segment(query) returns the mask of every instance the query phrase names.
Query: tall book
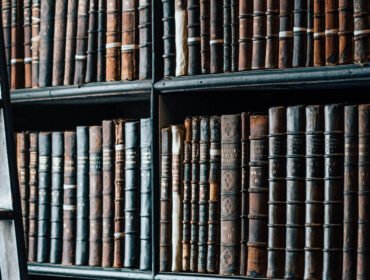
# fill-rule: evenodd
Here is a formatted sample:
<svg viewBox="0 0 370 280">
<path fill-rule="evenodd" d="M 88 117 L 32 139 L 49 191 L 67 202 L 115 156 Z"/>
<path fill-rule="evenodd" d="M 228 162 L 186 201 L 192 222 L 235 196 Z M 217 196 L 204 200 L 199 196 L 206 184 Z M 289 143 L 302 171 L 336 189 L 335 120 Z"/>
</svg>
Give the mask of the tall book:
<svg viewBox="0 0 370 280">
<path fill-rule="evenodd" d="M 139 4 L 138 8 L 139 12 L 139 23 L 138 27 L 139 31 L 139 56 L 140 60 L 139 67 L 139 73 L 138 75 L 140 80 L 147 79 L 151 79 L 152 77 L 152 29 L 151 22 L 152 16 L 151 0 L 139 0 Z"/>
<path fill-rule="evenodd" d="M 314 65 L 315 67 L 320 66 L 324 66 L 325 64 L 325 2 L 323 1 L 318 0 L 314 0 Z"/>
<path fill-rule="evenodd" d="M 307 46 L 307 0 L 294 0 L 293 21 L 293 56 L 292 67 L 302 67 L 306 66 Z"/>
<path fill-rule="evenodd" d="M 363 63 L 369 60 L 368 54 L 368 50 L 370 47 L 370 36 L 367 30 L 370 28 L 370 24 L 368 21 L 368 16 L 370 13 L 367 8 L 367 0 L 353 0 L 354 10 L 354 63 Z"/>
<path fill-rule="evenodd" d="M 102 220 L 103 227 L 102 242 L 102 267 L 112 267 L 113 263 L 114 245 L 114 188 L 115 190 L 114 183 L 114 155 L 115 133 L 115 129 L 113 121 L 102 121 L 102 133 L 103 137 L 102 144 L 102 167 L 103 187 Z"/>
<path fill-rule="evenodd" d="M 292 19 L 293 5 L 293 0 L 286 0 L 284 1 L 280 1 L 279 12 L 280 10 L 279 33 L 279 55 L 278 68 L 288 68 L 292 67 L 293 45 L 293 23 Z M 323 1 L 317 0 L 321 2 Z"/>
<path fill-rule="evenodd" d="M 253 0 L 240 0 L 239 3 L 239 52 L 238 59 L 239 57 L 238 66 L 238 70 L 243 71 L 251 69 L 252 53 L 252 47 L 253 25 Z"/>
<path fill-rule="evenodd" d="M 97 49 L 98 39 L 97 35 L 98 29 L 98 0 L 89 0 L 89 17 L 87 45 L 86 57 L 87 56 L 86 62 L 86 66 L 85 83 L 96 82 L 97 68 Z"/>
<path fill-rule="evenodd" d="M 286 213 L 286 143 L 286 122 L 286 111 L 285 107 L 274 107 L 269 109 L 269 180 L 269 212 L 268 227 L 267 270 L 266 277 L 274 279 L 278 278 L 282 279 L 284 277 L 285 261 L 285 235 Z"/>
<path fill-rule="evenodd" d="M 249 189 L 249 215 L 248 213 L 249 224 L 248 257 L 247 276 L 256 277 L 263 277 L 266 275 L 267 263 L 267 238 L 268 232 L 267 228 L 268 220 L 268 138 L 268 117 L 265 115 L 254 115 L 250 117 L 250 156 Z"/>
<path fill-rule="evenodd" d="M 162 0 L 163 14 L 163 38 L 162 36 L 163 42 L 163 46 L 164 50 L 163 54 L 164 68 L 164 77 L 175 76 L 176 64 L 176 55 L 175 32 L 175 18 L 174 5 L 175 1 L 171 0 Z"/>
<path fill-rule="evenodd" d="M 106 11 L 107 1 L 105 0 L 98 0 L 98 16 L 97 22 L 98 20 L 97 39 L 97 66 L 96 81 L 98 82 L 102 82 L 106 81 L 105 77 L 106 73 L 106 28 L 107 24 Z"/>
<path fill-rule="evenodd" d="M 339 15 L 339 29 L 338 33 L 339 37 L 339 64 L 348 64 L 353 62 L 353 33 L 354 29 L 353 8 L 353 0 L 340 0 L 338 5 Z"/>
<path fill-rule="evenodd" d="M 305 67 L 312 67 L 314 64 L 314 0 L 308 0 L 307 3 L 307 42 L 306 63 Z"/>
<path fill-rule="evenodd" d="M 221 182 L 220 203 L 221 207 L 220 212 L 220 275 L 232 275 L 238 273 L 238 267 L 240 244 L 240 208 L 239 201 L 241 177 L 240 168 L 241 157 L 240 153 L 241 147 L 241 118 L 239 114 L 234 115 L 223 115 L 221 118 Z"/>
<path fill-rule="evenodd" d="M 51 225 L 50 240 L 51 238 L 50 247 L 50 263 L 60 264 L 62 259 L 63 239 L 63 189 L 64 155 L 64 136 L 63 132 L 53 132 L 51 136 L 52 145 L 51 172 Z"/>
<path fill-rule="evenodd" d="M 54 35 L 53 54 L 53 59 L 52 68 L 53 66 L 52 75 L 52 86 L 58 86 L 63 85 L 64 74 L 65 52 L 66 41 L 67 9 L 67 2 L 64 0 L 56 0 L 55 5 Z"/>
<path fill-rule="evenodd" d="M 266 51 L 265 64 L 266 68 L 278 68 L 278 50 L 279 42 L 278 44 L 279 26 L 279 1 L 275 0 L 267 0 L 267 9 L 266 16 L 267 14 L 266 39 Z"/>
<path fill-rule="evenodd" d="M 304 271 L 304 259 L 305 203 L 305 130 L 305 106 L 293 106 L 287 108 L 287 130 L 286 177 L 286 243 L 285 266 L 285 278 L 302 278 Z"/>
<path fill-rule="evenodd" d="M 151 269 L 152 261 L 152 253 L 151 246 L 152 248 L 151 227 L 152 226 L 151 221 L 152 198 L 151 191 L 151 162 L 152 164 L 151 155 L 151 144 L 152 140 L 151 125 L 151 118 L 140 119 L 140 171 L 141 175 L 140 186 L 140 266 L 139 266 L 141 270 L 147 270 Z"/>
<path fill-rule="evenodd" d="M 231 17 L 231 71 L 234 72 L 238 71 L 238 57 L 239 53 L 238 49 L 239 45 L 238 43 L 239 37 L 239 0 L 231 0 L 231 7 L 230 11 Z"/>
<path fill-rule="evenodd" d="M 223 71 L 226 72 L 231 72 L 231 42 L 232 34 L 231 25 L 231 0 L 222 0 L 223 6 Z"/>
<path fill-rule="evenodd" d="M 200 21 L 200 0 L 187 0 L 187 9 L 188 23 L 187 27 L 188 31 L 187 43 L 188 53 L 188 67 L 187 71 L 188 75 L 196 75 L 201 74 L 201 44 Z"/>
<path fill-rule="evenodd" d="M 39 63 L 39 86 L 43 87 L 52 86 L 52 79 L 53 53 L 53 44 L 54 24 L 55 0 L 41 0 L 40 21 L 40 40 Z"/>
<path fill-rule="evenodd" d="M 88 266 L 101 266 L 102 262 L 102 198 L 103 200 L 102 192 L 103 188 L 102 175 L 102 126 L 91 126 L 89 129 L 89 253 Z"/>
<path fill-rule="evenodd" d="M 338 64 L 339 44 L 338 27 L 339 29 L 338 8 L 338 0 L 329 0 L 325 2 L 325 58 L 326 66 L 332 66 Z"/>
<path fill-rule="evenodd" d="M 122 2 L 122 29 L 121 27 L 122 34 L 121 57 L 121 80 L 133 80 L 137 79 L 138 75 L 139 64 L 138 51 L 139 38 L 138 33 L 138 15 L 137 11 L 138 5 L 138 0 L 129 0 Z"/>
<path fill-rule="evenodd" d="M 171 237 L 172 242 L 171 247 L 172 247 L 171 258 L 172 256 L 171 265 L 171 271 L 176 272 L 181 271 L 182 267 L 182 250 L 181 246 L 182 234 L 182 223 L 181 219 L 182 215 L 182 211 L 181 202 L 183 190 L 182 189 L 182 174 L 181 165 L 183 153 L 183 140 L 184 130 L 182 125 L 171 125 L 172 139 L 172 167 L 171 176 L 172 178 L 171 183 L 172 187 L 171 191 L 172 193 L 171 197 L 172 201 L 172 214 L 171 221 L 172 219 L 171 232 L 172 236 Z"/>
<path fill-rule="evenodd" d="M 77 188 L 76 201 L 77 207 L 76 226 L 75 265 L 88 265 L 89 233 L 89 128 L 86 126 L 78 126 L 76 129 L 77 153 Z"/>
<path fill-rule="evenodd" d="M 106 81 L 117 81 L 121 78 L 120 67 L 120 49 L 121 45 L 120 34 L 120 0 L 108 0 L 107 3 L 107 7 L 106 44 Z"/>
<path fill-rule="evenodd" d="M 200 0 L 200 26 L 201 48 L 201 70 L 202 74 L 206 74 L 210 73 L 210 0 Z"/>
<path fill-rule="evenodd" d="M 342 275 L 342 244 L 343 200 L 343 164 L 344 144 L 343 146 L 344 114 L 343 105 L 339 104 L 325 106 L 325 159 L 324 212 L 324 222 L 323 227 L 324 231 L 323 250 L 323 268 L 322 279 L 339 279 Z"/>
<path fill-rule="evenodd" d="M 219 73 L 223 71 L 223 26 L 223 11 L 221 1 L 217 0 L 210 0 L 210 73 Z"/>
<path fill-rule="evenodd" d="M 138 262 L 139 229 L 138 221 L 139 215 L 139 200 L 140 158 L 140 121 L 129 121 L 125 123 L 125 211 L 124 209 L 125 217 L 125 244 L 124 263 L 124 267 L 135 267 Z"/>
<path fill-rule="evenodd" d="M 173 0 L 175 4 L 175 30 L 176 62 L 176 70 L 175 72 L 176 76 L 183 76 L 187 74 L 188 64 L 188 58 L 187 39 L 188 35 L 187 30 L 187 19 L 186 0 Z"/>
<path fill-rule="evenodd" d="M 171 271 L 171 201 L 171 190 L 172 192 L 171 184 L 171 153 L 172 149 L 171 128 L 163 128 L 161 131 L 161 171 L 160 178 L 161 182 L 160 199 L 160 249 L 159 270 L 162 272 Z"/>
<path fill-rule="evenodd" d="M 31 49 L 32 47 L 32 87 L 36 89 L 39 85 L 39 59 L 40 37 L 40 33 L 39 35 L 40 29 L 40 0 L 32 0 L 32 33 L 31 31 L 32 36 L 31 40 L 32 44 Z"/>
<path fill-rule="evenodd" d="M 23 40 L 24 44 L 24 70 L 25 74 L 24 79 L 24 88 L 28 88 L 32 87 L 32 47 L 31 49 L 32 43 L 32 27 L 31 23 L 32 19 L 32 8 L 31 10 L 32 1 L 30 0 L 24 0 L 23 3 L 23 18 L 24 36 Z"/>
<path fill-rule="evenodd" d="M 64 183 L 63 188 L 64 192 L 63 205 L 63 242 L 62 265 L 73 265 L 75 262 L 75 254 L 76 232 L 76 217 L 77 203 L 76 194 L 77 186 L 76 173 L 77 169 L 76 162 L 76 147 L 77 149 L 76 140 L 76 132 L 72 131 L 66 131 L 64 134 Z"/>
<path fill-rule="evenodd" d="M 306 207 L 305 230 L 305 260 L 304 279 L 321 279 L 322 267 L 323 229 L 322 227 L 323 221 L 324 185 L 324 111 L 322 106 L 318 105 L 306 106 L 306 185 Z"/>
<path fill-rule="evenodd" d="M 12 20 L 11 11 L 11 0 L 2 0 L 1 3 L 2 20 L 3 32 L 4 40 L 4 44 L 6 55 L 6 63 L 9 78 L 10 80 L 11 72 L 11 44 L 12 46 L 11 37 L 11 18 Z"/>
<path fill-rule="evenodd" d="M 267 5 L 266 1 L 254 0 L 253 5 L 253 22 L 252 55 L 252 64 L 251 68 L 255 70 L 260 69 L 265 69 L 266 42 L 266 24 L 267 26 L 266 15 Z"/>
</svg>

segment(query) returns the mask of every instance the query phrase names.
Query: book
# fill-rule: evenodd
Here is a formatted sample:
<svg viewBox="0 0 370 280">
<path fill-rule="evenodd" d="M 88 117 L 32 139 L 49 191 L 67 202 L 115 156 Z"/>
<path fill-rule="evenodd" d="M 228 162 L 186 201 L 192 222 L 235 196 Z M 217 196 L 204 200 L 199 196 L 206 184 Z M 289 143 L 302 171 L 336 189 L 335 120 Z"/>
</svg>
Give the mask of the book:
<svg viewBox="0 0 370 280">
<path fill-rule="evenodd" d="M 23 0 L 11 0 L 11 58 L 10 62 L 11 66 L 10 77 L 10 88 L 13 89 L 24 88 L 24 46 L 23 48 L 24 40 L 23 17 Z"/>
<path fill-rule="evenodd" d="M 223 72 L 231 72 L 231 46 L 232 35 L 231 14 L 231 0 L 222 0 L 223 6 Z"/>
<path fill-rule="evenodd" d="M 339 20 L 339 29 L 338 33 L 339 37 L 339 64 L 348 64 L 353 62 L 353 33 L 354 29 L 353 8 L 353 1 L 349 0 L 341 0 L 338 2 Z"/>
<path fill-rule="evenodd" d="M 314 65 L 315 67 L 320 66 L 324 66 L 325 64 L 325 5 L 324 1 L 316 0 L 314 0 Z"/>
<path fill-rule="evenodd" d="M 308 0 L 307 3 L 307 42 L 306 63 L 305 67 L 310 67 L 314 66 L 314 0 Z"/>
<path fill-rule="evenodd" d="M 140 60 L 139 67 L 139 72 L 138 76 L 140 80 L 147 79 L 151 79 L 152 77 L 152 33 L 151 16 L 152 8 L 150 0 L 139 0 L 139 4 L 138 8 L 139 14 L 139 21 L 138 25 L 139 33 L 139 56 Z"/>
<path fill-rule="evenodd" d="M 219 73 L 223 71 L 223 42 L 224 44 L 223 35 L 223 8 L 220 0 L 210 0 L 210 73 Z"/>
<path fill-rule="evenodd" d="M 267 24 L 266 19 L 266 15 L 267 5 L 266 1 L 254 0 L 253 5 L 253 26 L 252 49 L 252 63 L 251 70 L 264 69 L 265 67 L 266 43 L 266 26 Z"/>
<path fill-rule="evenodd" d="M 241 118 L 239 114 L 234 115 L 223 115 L 221 118 L 221 180 L 220 203 L 220 275 L 232 275 L 238 273 L 238 265 L 240 246 L 240 205 L 239 201 L 241 177 L 240 170 L 240 164 L 241 158 L 240 154 L 241 146 Z"/>
<path fill-rule="evenodd" d="M 188 57 L 188 64 L 187 75 L 196 75 L 201 74 L 201 44 L 200 21 L 200 0 L 187 0 L 187 14 L 188 20 L 187 18 L 188 26 L 187 24 L 188 33 L 187 39 Z"/>
<path fill-rule="evenodd" d="M 292 67 L 293 45 L 293 22 L 292 18 L 293 6 L 293 0 L 281 0 L 279 8 L 280 14 L 279 19 L 280 17 L 279 24 L 279 56 L 278 67 L 282 69 L 283 68 L 288 68 Z M 317 0 L 321 2 L 323 1 Z"/>
<path fill-rule="evenodd" d="M 175 76 L 176 64 L 176 55 L 175 32 L 175 22 L 174 1 L 172 0 L 162 0 L 163 14 L 163 38 L 162 36 L 163 42 L 163 51 L 164 73 L 164 77 Z"/>
<path fill-rule="evenodd" d="M 369 60 L 368 51 L 370 45 L 370 41 L 368 31 L 367 31 L 369 27 L 368 16 L 370 13 L 367 6 L 367 1 L 363 0 L 353 0 L 354 14 L 354 62 L 360 64 L 365 62 Z"/>
<path fill-rule="evenodd" d="M 238 63 L 239 57 L 238 59 L 239 52 L 238 48 L 239 46 L 238 42 L 239 38 L 239 0 L 231 0 L 230 6 L 231 22 L 230 21 L 231 27 L 231 71 L 234 72 L 238 71 Z"/>
<path fill-rule="evenodd" d="M 11 37 L 11 29 L 12 21 L 11 23 L 12 18 L 11 13 L 11 0 L 2 0 L 1 2 L 2 22 L 3 30 L 4 44 L 6 56 L 6 60 L 7 68 L 9 78 L 10 80 L 11 74 L 11 48 L 12 44 Z"/>
<path fill-rule="evenodd" d="M 121 78 L 120 67 L 120 49 L 121 45 L 120 32 L 120 1 L 116 0 L 108 0 L 107 3 L 107 17 L 106 26 L 107 30 L 106 33 L 106 69 L 106 81 L 117 81 Z"/>
<path fill-rule="evenodd" d="M 86 62 L 86 66 L 85 83 L 95 82 L 97 73 L 97 50 L 98 38 L 97 34 L 98 30 L 98 0 L 89 0 L 89 18 L 88 29 L 87 46 L 86 57 L 87 55 Z"/>
<path fill-rule="evenodd" d="M 202 74 L 206 74 L 210 73 L 210 0 L 200 0 L 200 26 L 201 48 L 201 70 Z"/>
<path fill-rule="evenodd" d="M 293 54 L 292 67 L 302 67 L 306 66 L 307 50 L 307 0 L 294 0 L 293 21 Z"/>
<path fill-rule="evenodd" d="M 244 0 L 239 2 L 239 52 L 238 59 L 239 57 L 238 66 L 238 70 L 240 71 L 251 70 L 252 52 L 252 47 L 253 25 L 253 0 Z"/>
<path fill-rule="evenodd" d="M 27 88 L 31 88 L 32 86 L 32 47 L 31 49 L 32 43 L 32 27 L 31 23 L 32 19 L 32 7 L 31 9 L 32 1 L 30 0 L 24 0 L 23 3 L 23 20 L 24 36 L 23 40 L 24 44 L 24 74 L 25 72 L 24 79 L 24 87 Z M 5 31 L 4 28 L 3 31 Z"/>
<path fill-rule="evenodd" d="M 338 11 L 338 0 L 329 0 L 325 2 L 325 61 L 327 66 L 333 66 L 338 64 L 339 46 L 339 41 L 338 30 L 339 26 Z"/>
<path fill-rule="evenodd" d="M 187 19 L 186 0 L 175 0 L 175 31 L 176 63 L 176 67 L 175 76 L 183 76 L 187 74 L 188 66 L 188 58 L 187 39 L 188 35 L 187 28 Z"/>
<path fill-rule="evenodd" d="M 102 82 L 106 81 L 105 75 L 106 73 L 106 32 L 107 20 L 106 11 L 107 1 L 105 0 L 98 0 L 98 16 L 97 22 L 98 20 L 97 29 L 97 60 L 96 81 L 98 82 Z"/>
<path fill-rule="evenodd" d="M 266 13 L 267 17 L 266 32 L 266 49 L 265 66 L 267 69 L 274 68 L 278 68 L 278 53 L 279 43 L 278 39 L 279 33 L 279 0 L 267 0 L 267 9 Z"/>
</svg>

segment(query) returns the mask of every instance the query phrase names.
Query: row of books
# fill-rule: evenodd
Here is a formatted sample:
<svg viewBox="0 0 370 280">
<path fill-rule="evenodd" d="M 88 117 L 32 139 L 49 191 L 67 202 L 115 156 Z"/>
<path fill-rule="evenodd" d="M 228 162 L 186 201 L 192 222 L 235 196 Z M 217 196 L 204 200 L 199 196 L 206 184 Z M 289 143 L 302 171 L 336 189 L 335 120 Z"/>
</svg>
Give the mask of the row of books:
<svg viewBox="0 0 370 280">
<path fill-rule="evenodd" d="M 241 275 L 279 279 L 370 279 L 370 240 L 368 234 L 370 227 L 370 213 L 368 209 L 370 201 L 370 124 L 370 105 L 353 105 L 331 104 L 325 105 L 278 107 L 269 108 L 269 115 L 246 113 L 231 115 L 186 118 L 184 124 L 163 128 L 161 132 L 161 193 L 160 216 L 160 271 L 211 273 L 226 275 Z"/>
<path fill-rule="evenodd" d="M 331 66 L 339 64 L 364 63 L 370 59 L 370 2 L 366 0 L 268 0 L 163 0 L 164 77 L 240 71 L 259 69 L 324 66 Z"/>
<path fill-rule="evenodd" d="M 8 70 L 10 74 L 11 89 L 68 85 L 79 85 L 84 83 L 125 80 L 151 79 L 151 0 L 129 0 L 125 1 L 113 0 L 1 0 L 4 38 Z"/>
<path fill-rule="evenodd" d="M 103 267 L 151 269 L 151 124 L 150 119 L 126 120 L 119 119 L 112 121 L 104 121 L 98 126 L 77 126 L 76 131 L 54 132 L 17 132 L 17 161 L 22 207 L 22 214 L 29 262 L 49 263 L 67 265 L 83 265 Z"/>
</svg>

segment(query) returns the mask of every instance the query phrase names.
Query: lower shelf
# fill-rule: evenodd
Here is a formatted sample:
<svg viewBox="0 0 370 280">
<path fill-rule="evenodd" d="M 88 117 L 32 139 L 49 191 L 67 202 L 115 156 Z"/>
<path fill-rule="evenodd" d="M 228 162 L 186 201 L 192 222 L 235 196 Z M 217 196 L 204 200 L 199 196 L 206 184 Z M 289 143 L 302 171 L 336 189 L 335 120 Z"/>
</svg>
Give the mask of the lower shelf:
<svg viewBox="0 0 370 280">
<path fill-rule="evenodd" d="M 203 280 L 240 280 L 251 279 L 260 280 L 267 279 L 265 278 L 255 278 L 243 276 L 227 276 L 215 274 L 207 274 L 187 273 L 176 273 L 164 272 L 166 273 L 161 273 L 156 275 L 155 278 L 157 280 L 192 280 L 196 279 Z"/>
</svg>

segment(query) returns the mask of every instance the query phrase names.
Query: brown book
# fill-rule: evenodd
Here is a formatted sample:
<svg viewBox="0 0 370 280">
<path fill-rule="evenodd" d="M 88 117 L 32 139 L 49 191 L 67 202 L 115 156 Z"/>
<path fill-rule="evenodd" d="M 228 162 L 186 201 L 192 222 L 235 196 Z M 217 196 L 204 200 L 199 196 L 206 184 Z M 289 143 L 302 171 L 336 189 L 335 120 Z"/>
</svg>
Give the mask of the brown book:
<svg viewBox="0 0 370 280">
<path fill-rule="evenodd" d="M 339 8 L 338 6 L 339 14 L 339 33 L 338 31 L 339 39 L 339 64 L 348 64 L 353 62 L 353 33 L 354 29 L 353 10 L 353 0 L 339 0 Z"/>
<path fill-rule="evenodd" d="M 325 2 L 320 0 L 314 0 L 314 65 L 315 67 L 320 66 L 324 66 L 325 64 Z"/>
<path fill-rule="evenodd" d="M 106 81 L 105 77 L 106 71 L 106 27 L 107 23 L 106 16 L 106 9 L 107 1 L 105 0 L 98 0 L 98 18 L 97 41 L 97 66 L 96 81 L 98 82 L 102 82 Z"/>
<path fill-rule="evenodd" d="M 293 56 L 292 67 L 302 67 L 306 66 L 307 46 L 307 0 L 294 0 L 293 21 L 294 22 L 293 27 Z"/>
<path fill-rule="evenodd" d="M 32 44 L 32 85 L 33 88 L 37 88 L 39 85 L 38 78 L 39 80 L 39 57 L 40 35 L 39 36 L 40 29 L 40 0 L 32 0 L 32 36 L 31 40 Z"/>
<path fill-rule="evenodd" d="M 314 64 L 314 0 L 308 0 L 307 3 L 307 42 L 306 63 L 306 67 L 312 67 Z"/>
<path fill-rule="evenodd" d="M 107 5 L 107 20 L 106 43 L 106 81 L 116 81 L 120 80 L 121 75 L 120 70 L 120 50 L 121 46 L 120 21 L 120 0 L 108 0 Z"/>
<path fill-rule="evenodd" d="M 174 0 L 175 6 L 175 34 L 176 56 L 176 76 L 183 76 L 187 74 L 188 66 L 188 57 L 187 38 L 188 36 L 187 31 L 187 23 L 188 25 L 187 19 L 186 0 Z"/>
<path fill-rule="evenodd" d="M 254 0 L 253 7 L 253 38 L 252 65 L 252 69 L 256 70 L 265 68 L 266 43 L 266 24 L 267 26 L 266 15 L 267 5 L 266 1 Z"/>
<path fill-rule="evenodd" d="M 278 53 L 279 43 L 278 39 L 279 33 L 279 0 L 267 0 L 267 18 L 266 41 L 266 53 L 265 64 L 266 68 L 278 68 Z"/>
<path fill-rule="evenodd" d="M 188 26 L 187 24 L 188 32 L 187 42 L 188 52 L 188 67 L 187 71 L 188 75 L 197 75 L 201 74 L 201 44 L 200 21 L 200 0 L 187 0 L 187 6 Z"/>
<path fill-rule="evenodd" d="M 338 27 L 339 29 L 338 6 L 338 0 L 326 0 L 325 3 L 325 56 L 326 66 L 332 66 L 338 64 L 339 44 Z"/>
<path fill-rule="evenodd" d="M 221 1 L 217 0 L 210 0 L 210 73 L 219 73 L 223 71 L 223 32 L 222 23 L 223 25 L 222 16 L 223 13 Z"/>
<path fill-rule="evenodd" d="M 25 0 L 23 1 L 23 5 L 24 35 L 24 68 L 25 73 L 24 80 L 25 80 L 24 85 L 25 88 L 29 88 L 32 87 L 32 51 L 31 47 L 32 43 L 31 41 L 32 37 L 32 30 L 31 21 L 32 17 L 31 0 Z"/>
<path fill-rule="evenodd" d="M 293 4 L 293 0 L 287 0 L 283 1 L 281 0 L 279 9 L 280 11 L 279 34 L 279 60 L 278 64 L 279 68 L 288 68 L 292 67 L 293 43 L 293 25 L 292 20 Z M 321 0 L 316 1 L 322 1 Z"/>
<path fill-rule="evenodd" d="M 202 74 L 206 74 L 210 73 L 210 0 L 200 0 L 200 26 L 201 48 L 201 70 Z"/>
<path fill-rule="evenodd" d="M 23 17 L 23 0 L 11 0 L 11 57 L 10 88 L 13 89 L 24 88 L 24 49 L 23 44 L 24 40 Z"/>
<path fill-rule="evenodd" d="M 252 47 L 253 25 L 253 0 L 240 0 L 239 3 L 239 55 L 238 70 L 243 71 L 251 69 L 252 53 Z"/>
<path fill-rule="evenodd" d="M 139 62 L 138 57 L 139 52 L 138 51 L 139 38 L 138 29 L 138 14 L 137 10 L 138 6 L 138 0 L 128 0 L 122 2 L 122 17 L 121 30 L 122 34 L 121 57 L 121 80 L 136 80 L 138 77 Z"/>
<path fill-rule="evenodd" d="M 222 0 L 223 4 L 223 71 L 226 72 L 230 72 L 231 70 L 231 41 L 232 37 L 231 18 L 231 0 Z"/>
<path fill-rule="evenodd" d="M 151 22 L 152 16 L 151 0 L 139 0 L 139 8 L 138 6 L 139 14 L 139 23 L 138 27 L 139 31 L 139 55 L 140 59 L 139 68 L 139 80 L 148 79 L 152 79 L 152 37 L 151 35 L 152 29 Z"/>
<path fill-rule="evenodd" d="M 4 40 L 4 44 L 6 55 L 6 59 L 8 74 L 9 79 L 10 79 L 11 73 L 11 44 L 12 46 L 11 37 L 11 0 L 2 0 L 1 2 L 2 20 L 3 32 Z"/>
<path fill-rule="evenodd" d="M 87 45 L 87 49 L 86 56 L 87 54 L 86 68 L 85 83 L 96 82 L 97 68 L 97 47 L 98 39 L 97 35 L 98 27 L 98 0 L 90 0 L 89 5 L 89 17 Z"/>
<path fill-rule="evenodd" d="M 363 63 L 369 60 L 368 51 L 370 47 L 370 36 L 368 30 L 370 26 L 368 19 L 370 12 L 367 5 L 368 1 L 364 0 L 353 0 L 354 10 L 354 63 Z"/>
</svg>

